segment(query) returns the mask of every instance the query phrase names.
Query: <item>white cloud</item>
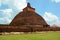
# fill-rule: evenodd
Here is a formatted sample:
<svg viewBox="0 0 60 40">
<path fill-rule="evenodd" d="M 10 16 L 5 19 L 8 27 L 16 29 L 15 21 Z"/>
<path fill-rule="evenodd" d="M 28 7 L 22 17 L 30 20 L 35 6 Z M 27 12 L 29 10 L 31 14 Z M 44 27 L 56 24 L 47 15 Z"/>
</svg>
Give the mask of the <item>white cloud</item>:
<svg viewBox="0 0 60 40">
<path fill-rule="evenodd" d="M 50 0 L 53 2 L 59 3 L 60 1 L 60 0 Z"/>
<path fill-rule="evenodd" d="M 17 0 L 19 1 L 15 0 L 14 1 L 14 6 L 19 9 L 23 9 L 26 5 L 26 0 Z"/>
<path fill-rule="evenodd" d="M 12 17 L 12 14 L 13 10 L 11 9 L 6 9 L 2 11 L 4 16 L 8 17 Z"/>
<path fill-rule="evenodd" d="M 55 15 L 49 12 L 45 12 L 44 17 L 44 19 L 48 22 L 54 21 L 59 19 L 58 18 L 56 15 Z"/>
<path fill-rule="evenodd" d="M 0 21 L 3 24 L 3 23 L 6 24 L 6 23 L 10 23 L 11 22 L 11 17 L 12 17 L 12 9 L 5 9 L 5 10 L 0 10 L 0 12 L 2 12 L 2 13 L 0 13 L 0 14 L 2 14 L 4 17 L 0 17 Z M 5 22 L 5 23 L 4 22 Z"/>
<path fill-rule="evenodd" d="M 0 2 L 1 5 L 4 4 L 8 5 L 10 8 L 15 9 L 22 10 L 25 6 L 26 8 L 26 0 L 0 0 L 1 4 Z"/>
<path fill-rule="evenodd" d="M 12 20 L 7 17 L 2 17 L 4 18 L 0 18 L 0 23 L 3 24 L 9 24 L 11 21 Z"/>
<path fill-rule="evenodd" d="M 43 17 L 46 21 L 48 24 L 52 25 L 53 24 L 60 25 L 60 21 L 58 17 L 52 13 L 50 12 L 45 12 L 44 16 Z"/>
<path fill-rule="evenodd" d="M 0 14 L 4 15 L 2 16 L 4 17 L 0 17 L 0 24 L 5 24 L 10 23 L 14 16 L 19 12 L 25 7 L 26 7 L 26 3 L 27 5 L 26 0 L 0 0 L 0 7 L 2 7 L 2 5 L 8 5 L 8 9 L 0 9 Z M 5 8 L 5 7 L 4 6 L 4 8 Z"/>
</svg>

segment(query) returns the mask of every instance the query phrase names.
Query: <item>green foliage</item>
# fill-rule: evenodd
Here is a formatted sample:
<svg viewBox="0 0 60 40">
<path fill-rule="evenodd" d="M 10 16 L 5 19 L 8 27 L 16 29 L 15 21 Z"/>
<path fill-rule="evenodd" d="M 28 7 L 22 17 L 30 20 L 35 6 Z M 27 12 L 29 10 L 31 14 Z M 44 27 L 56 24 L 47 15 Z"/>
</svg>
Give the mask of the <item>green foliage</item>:
<svg viewBox="0 0 60 40">
<path fill-rule="evenodd" d="M 0 35 L 0 40 L 60 40 L 60 32 L 43 32 L 41 33 L 36 33 L 28 34 L 24 34 L 12 35 Z"/>
</svg>

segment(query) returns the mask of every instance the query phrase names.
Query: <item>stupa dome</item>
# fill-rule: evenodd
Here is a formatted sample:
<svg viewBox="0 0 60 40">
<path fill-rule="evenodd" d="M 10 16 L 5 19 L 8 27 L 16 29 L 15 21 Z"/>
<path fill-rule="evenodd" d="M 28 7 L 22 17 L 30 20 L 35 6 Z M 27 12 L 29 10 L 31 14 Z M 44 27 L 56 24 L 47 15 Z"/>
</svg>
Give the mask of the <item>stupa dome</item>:
<svg viewBox="0 0 60 40">
<path fill-rule="evenodd" d="M 23 11 L 17 14 L 10 24 L 11 25 L 17 26 L 22 25 L 47 25 L 47 24 L 43 18 L 42 16 L 38 15 L 35 11 L 35 9 L 30 6 L 30 2 L 29 4 L 28 2 L 27 7 L 24 8 Z"/>
</svg>

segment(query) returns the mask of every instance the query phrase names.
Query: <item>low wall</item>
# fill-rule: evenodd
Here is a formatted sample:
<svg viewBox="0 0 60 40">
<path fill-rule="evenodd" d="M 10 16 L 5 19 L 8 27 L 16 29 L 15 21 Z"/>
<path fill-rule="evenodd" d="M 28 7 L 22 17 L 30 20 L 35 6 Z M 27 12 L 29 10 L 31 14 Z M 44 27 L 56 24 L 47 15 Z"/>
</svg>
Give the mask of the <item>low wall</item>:
<svg viewBox="0 0 60 40">
<path fill-rule="evenodd" d="M 0 26 L 0 33 L 3 32 L 30 32 L 43 31 L 60 31 L 60 27 L 55 27 L 57 28 L 53 27 L 45 27 L 41 25 L 28 25 L 16 26 L 10 26 L 6 25 L 4 26 Z"/>
</svg>

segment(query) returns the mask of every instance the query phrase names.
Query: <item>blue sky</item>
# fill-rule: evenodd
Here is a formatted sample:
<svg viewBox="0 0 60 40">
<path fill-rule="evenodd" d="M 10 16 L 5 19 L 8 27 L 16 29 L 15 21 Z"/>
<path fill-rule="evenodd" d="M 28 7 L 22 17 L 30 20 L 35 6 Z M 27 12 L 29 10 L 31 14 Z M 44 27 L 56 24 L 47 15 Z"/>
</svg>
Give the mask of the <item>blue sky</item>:
<svg viewBox="0 0 60 40">
<path fill-rule="evenodd" d="M 9 24 L 18 13 L 22 11 L 22 9 L 26 7 L 28 1 L 30 3 L 33 8 L 35 8 L 35 10 L 38 14 L 42 16 L 49 25 L 53 25 L 54 24 L 60 26 L 60 0 L 0 0 L 0 24 Z"/>
</svg>

